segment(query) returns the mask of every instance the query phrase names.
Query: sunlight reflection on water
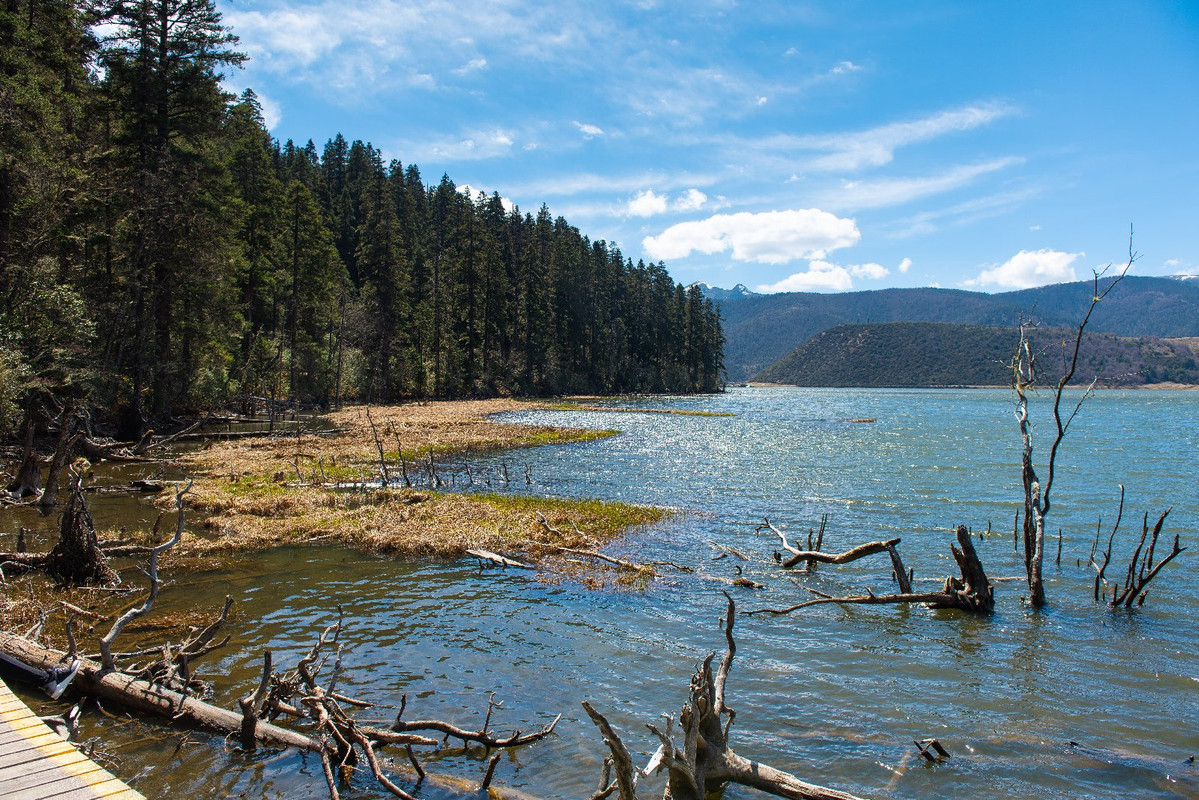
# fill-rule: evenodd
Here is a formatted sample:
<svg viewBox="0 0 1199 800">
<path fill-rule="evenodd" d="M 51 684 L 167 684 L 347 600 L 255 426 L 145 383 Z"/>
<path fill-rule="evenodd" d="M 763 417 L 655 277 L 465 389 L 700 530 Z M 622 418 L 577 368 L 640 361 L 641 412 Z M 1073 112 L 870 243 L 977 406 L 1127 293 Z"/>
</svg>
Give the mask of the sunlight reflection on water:
<svg viewBox="0 0 1199 800">
<path fill-rule="evenodd" d="M 1123 481 L 1133 516 L 1174 505 L 1167 529 L 1196 542 L 1199 392 L 1103 392 L 1090 400 L 1063 448 L 1050 525 L 1063 528 L 1063 566 L 1047 565 L 1049 610 L 1033 615 L 1021 604 L 1019 584 L 1001 584 L 991 620 L 917 608 L 818 607 L 786 617 L 741 617 L 729 701 L 738 712 L 732 743 L 738 751 L 828 785 L 874 797 L 993 796 L 1199 796 L 1199 771 L 1182 763 L 1199 748 L 1199 662 L 1194 635 L 1199 581 L 1189 553 L 1168 568 L 1145 608 L 1132 613 L 1107 611 L 1091 602 L 1092 573 L 1085 563 L 1099 513 L 1111 517 Z M 612 551 L 700 566 L 707 575 L 731 577 L 734 559 L 714 560 L 713 540 L 753 556 L 742 568 L 769 590 L 737 594 L 740 609 L 789 604 L 805 594 L 788 579 L 834 591 L 890 589 L 890 565 L 871 560 L 783 576 L 770 557 L 778 542 L 753 531 L 764 515 L 798 539 L 828 513 L 827 551 L 894 535 L 918 579 L 938 580 L 952 570 L 948 532 L 958 523 L 995 530 L 978 547 L 992 576 L 1020 574 L 1010 535 L 1018 488 L 1019 441 L 1007 392 L 985 390 L 876 390 L 740 389 L 715 397 L 637 398 L 623 404 L 737 413 L 721 417 L 529 411 L 505 419 L 624 430 L 618 437 L 581 445 L 547 447 L 485 457 L 531 468 L 534 493 L 622 500 L 676 507 L 682 513 L 613 545 Z M 491 690 L 506 702 L 498 725 L 526 730 L 562 713 L 558 734 L 501 762 L 496 781 L 546 797 L 579 798 L 594 792 L 605 748 L 578 705 L 586 697 L 606 712 L 641 759 L 655 748 L 641 724 L 679 710 L 694 663 L 724 643 L 718 625 L 726 583 L 670 573 L 644 591 L 589 591 L 569 582 L 553 586 L 516 573 L 480 573 L 472 563 L 387 562 L 337 550 L 293 550 L 255 555 L 231 575 L 199 576 L 164 595 L 164 605 L 234 595 L 248 624 L 210 673 L 220 675 L 219 697 L 233 697 L 254 683 L 262 648 L 273 648 L 277 663 L 294 663 L 342 603 L 350 623 L 345 638 L 347 691 L 386 704 L 409 692 L 410 714 L 476 725 Z M 121 756 L 144 765 L 144 788 L 194 797 L 325 797 L 319 766 L 292 756 L 238 772 L 210 750 L 163 764 L 158 749 L 130 743 Z M 935 769 L 915 763 L 912 739 L 937 735 L 955 756 Z M 428 766 L 478 778 L 484 763 L 475 753 Z M 350 798 L 382 797 L 365 779 Z M 1039 444 L 1050 428 L 1040 416 Z"/>
</svg>

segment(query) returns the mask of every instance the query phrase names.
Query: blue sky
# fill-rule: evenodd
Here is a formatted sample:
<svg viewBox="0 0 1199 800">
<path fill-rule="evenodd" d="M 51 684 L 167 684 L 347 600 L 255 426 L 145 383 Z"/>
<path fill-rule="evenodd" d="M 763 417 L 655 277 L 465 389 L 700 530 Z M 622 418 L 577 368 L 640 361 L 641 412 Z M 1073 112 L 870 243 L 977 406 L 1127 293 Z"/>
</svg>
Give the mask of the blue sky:
<svg viewBox="0 0 1199 800">
<path fill-rule="evenodd" d="M 428 184 L 447 174 L 459 185 L 500 194 L 533 214 L 543 203 L 593 238 L 615 243 L 633 260 L 664 260 L 675 280 L 769 291 L 840 291 L 910 285 L 997 291 L 1089 277 L 1093 268 L 1127 259 L 1130 224 L 1135 227 L 1136 275 L 1199 274 L 1199 0 L 1116 2 L 963 2 L 662 0 L 534 3 L 497 0 L 218 0 L 218 7 L 252 60 L 228 81 L 231 88 L 252 87 L 261 97 L 274 136 L 322 144 L 336 133 L 371 142 L 388 157 L 418 165 Z"/>
</svg>

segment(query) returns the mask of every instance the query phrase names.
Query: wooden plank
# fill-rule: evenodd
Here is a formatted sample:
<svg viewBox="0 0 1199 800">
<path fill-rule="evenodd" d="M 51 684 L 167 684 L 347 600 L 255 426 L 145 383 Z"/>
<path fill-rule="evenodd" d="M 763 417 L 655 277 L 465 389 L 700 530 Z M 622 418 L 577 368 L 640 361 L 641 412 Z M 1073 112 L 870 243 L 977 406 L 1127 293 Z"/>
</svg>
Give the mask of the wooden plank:
<svg viewBox="0 0 1199 800">
<path fill-rule="evenodd" d="M 143 796 L 120 781 L 99 765 L 87 758 L 52 730 L 0 680 L 0 797 L 9 800 L 146 800 Z"/>
<path fill-rule="evenodd" d="M 5 782 L 0 788 L 0 797 L 20 796 L 37 790 L 36 795 L 43 797 L 51 796 L 56 792 L 72 790 L 82 787 L 89 787 L 95 778 L 95 782 L 102 782 L 108 774 L 103 768 L 92 762 L 77 766 L 70 772 L 65 771 L 57 764 L 58 769 L 43 770 L 36 772 L 30 772 Z"/>
</svg>

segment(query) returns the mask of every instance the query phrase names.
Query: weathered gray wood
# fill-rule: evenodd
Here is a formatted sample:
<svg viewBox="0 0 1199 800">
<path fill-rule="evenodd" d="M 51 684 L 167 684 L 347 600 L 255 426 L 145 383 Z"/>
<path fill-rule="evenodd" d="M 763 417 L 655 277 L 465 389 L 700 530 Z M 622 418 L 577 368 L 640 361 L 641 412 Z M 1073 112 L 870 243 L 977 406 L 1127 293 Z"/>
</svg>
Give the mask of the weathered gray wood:
<svg viewBox="0 0 1199 800">
<path fill-rule="evenodd" d="M 888 551 L 900 542 L 900 537 L 884 541 L 872 542 L 857 546 L 847 551 L 837 554 L 831 554 L 818 551 L 797 551 L 790 558 L 783 562 L 783 567 L 790 569 L 802 562 L 814 562 L 836 564 L 847 563 L 874 554 Z"/>
<path fill-rule="evenodd" d="M 100 766 L 91 761 L 50 729 L 0 681 L 0 798 L 7 800 L 40 800 L 44 798 L 78 798 L 82 800 L 99 800 L 106 797 L 115 800 L 145 800 L 141 794 L 131 789 Z"/>
<path fill-rule="evenodd" d="M 490 551 L 479 549 L 471 549 L 466 551 L 468 555 L 480 559 L 480 561 L 485 561 L 493 563 L 502 568 L 506 568 L 510 567 L 514 568 L 531 570 L 536 568 L 532 566 L 506 557 Z"/>
</svg>

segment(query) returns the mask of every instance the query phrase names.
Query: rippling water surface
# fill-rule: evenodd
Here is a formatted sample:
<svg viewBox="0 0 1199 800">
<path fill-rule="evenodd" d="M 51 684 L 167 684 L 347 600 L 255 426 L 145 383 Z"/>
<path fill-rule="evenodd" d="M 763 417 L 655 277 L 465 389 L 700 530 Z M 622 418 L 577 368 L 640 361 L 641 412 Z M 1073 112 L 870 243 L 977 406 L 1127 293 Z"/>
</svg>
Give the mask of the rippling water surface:
<svg viewBox="0 0 1199 800">
<path fill-rule="evenodd" d="M 480 572 L 473 563 L 393 562 L 335 550 L 288 550 L 256 555 L 232 573 L 183 578 L 163 595 L 163 607 L 232 595 L 240 602 L 239 632 L 224 657 L 206 668 L 226 702 L 253 687 L 264 647 L 291 665 L 343 606 L 349 622 L 343 642 L 349 692 L 386 705 L 408 693 L 410 717 L 442 717 L 466 727 L 479 725 L 490 692 L 504 701 L 498 726 L 526 730 L 563 714 L 556 734 L 501 761 L 495 781 L 545 797 L 583 798 L 596 789 L 605 748 L 578 703 L 587 698 L 608 715 L 639 759 L 655 749 L 643 724 L 679 710 L 696 661 L 723 647 L 721 590 L 737 564 L 768 589 L 736 593 L 739 609 L 789 605 L 807 597 L 802 585 L 840 593 L 892 590 L 889 561 L 870 559 L 808 573 L 783 573 L 772 561 L 777 540 L 754 532 L 763 516 L 798 538 L 829 514 L 826 551 L 900 535 L 903 558 L 930 587 L 954 570 L 948 547 L 954 525 L 995 531 L 977 545 L 992 577 L 1022 572 L 1010 537 L 1018 485 L 1019 440 L 1009 392 L 994 390 L 828 390 L 747 388 L 709 397 L 641 399 L 613 404 L 735 413 L 733 417 L 553 411 L 507 415 L 516 421 L 622 429 L 621 436 L 586 444 L 525 450 L 493 457 L 531 470 L 532 492 L 668 505 L 680 513 L 611 547 L 618 553 L 694 566 L 699 574 L 668 574 L 644 590 L 589 590 L 569 581 L 553 584 L 521 572 Z M 1046 611 L 1034 614 L 1021 602 L 1021 583 L 1000 584 L 995 616 L 984 619 L 920 608 L 820 606 L 780 617 L 739 617 L 738 652 L 728 687 L 735 750 L 817 782 L 871 797 L 1198 797 L 1199 769 L 1185 760 L 1199 754 L 1199 570 L 1192 550 L 1167 567 L 1141 610 L 1113 612 L 1091 601 L 1092 573 L 1087 563 L 1098 515 L 1114 518 L 1121 482 L 1127 489 L 1124 536 L 1115 549 L 1125 555 L 1143 515 L 1174 506 L 1165 530 L 1181 533 L 1184 545 L 1199 543 L 1199 392 L 1105 392 L 1089 399 L 1062 449 L 1050 523 Z M 286 753 L 264 760 L 226 752 L 198 733 L 175 751 L 180 736 L 149 725 L 92 721 L 91 735 L 102 733 L 148 796 L 283 798 L 326 796 L 319 763 Z M 479 754 L 464 754 L 425 766 L 478 779 L 486 764 Z M 953 756 L 938 766 L 917 763 L 912 739 L 939 737 Z M 1050 424 L 1038 402 L 1039 454 L 1047 450 Z M 345 797 L 384 797 L 365 778 Z M 753 560 L 719 559 L 715 543 L 734 548 Z M 1055 565 L 1057 528 L 1062 528 L 1062 564 Z M 725 797 L 750 797 L 750 790 L 732 789 Z"/>
</svg>

